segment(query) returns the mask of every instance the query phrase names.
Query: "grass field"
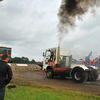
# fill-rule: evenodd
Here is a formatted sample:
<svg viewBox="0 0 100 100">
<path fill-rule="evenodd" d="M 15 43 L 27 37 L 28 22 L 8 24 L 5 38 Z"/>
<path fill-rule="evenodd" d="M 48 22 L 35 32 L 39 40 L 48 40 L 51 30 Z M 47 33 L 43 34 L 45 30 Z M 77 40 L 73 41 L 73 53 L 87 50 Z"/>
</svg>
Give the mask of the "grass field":
<svg viewBox="0 0 100 100">
<path fill-rule="evenodd" d="M 16 85 L 16 88 L 12 88 L 10 89 L 6 88 L 5 100 L 100 100 L 100 96 L 96 96 L 84 94 L 71 92 L 65 90 L 57 89 L 51 88 L 53 87 L 43 85 L 37 84 L 30 82 L 22 80 L 14 80 L 14 81 L 7 85 L 7 87 L 10 85 Z"/>
</svg>

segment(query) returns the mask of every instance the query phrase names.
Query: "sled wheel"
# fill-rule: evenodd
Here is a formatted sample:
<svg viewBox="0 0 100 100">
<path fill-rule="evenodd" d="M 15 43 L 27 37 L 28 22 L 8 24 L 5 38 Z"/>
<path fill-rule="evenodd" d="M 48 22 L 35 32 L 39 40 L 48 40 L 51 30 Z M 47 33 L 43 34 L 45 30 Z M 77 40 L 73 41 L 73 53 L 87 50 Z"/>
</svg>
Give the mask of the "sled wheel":
<svg viewBox="0 0 100 100">
<path fill-rule="evenodd" d="M 91 78 L 91 82 L 92 81 L 98 80 L 97 79 L 99 75 L 98 70 L 95 69 L 93 70 L 92 71 L 93 78 Z"/>
</svg>

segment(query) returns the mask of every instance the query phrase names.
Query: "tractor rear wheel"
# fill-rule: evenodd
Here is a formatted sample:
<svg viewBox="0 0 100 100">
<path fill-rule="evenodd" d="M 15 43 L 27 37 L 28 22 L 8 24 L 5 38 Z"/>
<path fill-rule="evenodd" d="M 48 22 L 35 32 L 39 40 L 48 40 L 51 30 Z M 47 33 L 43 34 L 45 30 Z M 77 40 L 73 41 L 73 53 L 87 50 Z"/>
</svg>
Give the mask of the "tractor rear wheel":
<svg viewBox="0 0 100 100">
<path fill-rule="evenodd" d="M 74 71 L 72 73 L 72 78 L 74 82 L 82 83 L 86 81 L 87 81 L 88 77 L 88 73 L 81 69 L 82 68 L 76 68 L 78 69 L 74 69 Z"/>
</svg>

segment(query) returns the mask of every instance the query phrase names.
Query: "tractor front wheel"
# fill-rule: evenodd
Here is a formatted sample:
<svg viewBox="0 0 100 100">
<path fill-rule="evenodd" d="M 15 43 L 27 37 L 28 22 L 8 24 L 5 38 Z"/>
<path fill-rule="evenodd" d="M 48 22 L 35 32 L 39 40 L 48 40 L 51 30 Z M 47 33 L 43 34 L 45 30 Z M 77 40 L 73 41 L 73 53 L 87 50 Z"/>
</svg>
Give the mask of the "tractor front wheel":
<svg viewBox="0 0 100 100">
<path fill-rule="evenodd" d="M 48 78 L 53 78 L 54 77 L 53 72 L 51 69 L 48 69 L 46 72 L 47 79 Z"/>
</svg>

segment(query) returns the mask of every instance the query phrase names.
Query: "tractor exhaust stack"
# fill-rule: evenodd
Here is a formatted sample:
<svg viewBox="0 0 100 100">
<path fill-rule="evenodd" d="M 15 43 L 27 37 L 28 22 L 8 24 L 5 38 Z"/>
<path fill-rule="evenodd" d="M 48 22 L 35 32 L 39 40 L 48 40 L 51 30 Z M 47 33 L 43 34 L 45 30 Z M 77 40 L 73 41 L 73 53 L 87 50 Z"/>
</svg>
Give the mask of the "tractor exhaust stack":
<svg viewBox="0 0 100 100">
<path fill-rule="evenodd" d="M 57 64 L 59 65 L 60 64 L 59 60 L 60 56 L 60 46 L 58 46 L 58 50 L 57 59 Z"/>
</svg>

